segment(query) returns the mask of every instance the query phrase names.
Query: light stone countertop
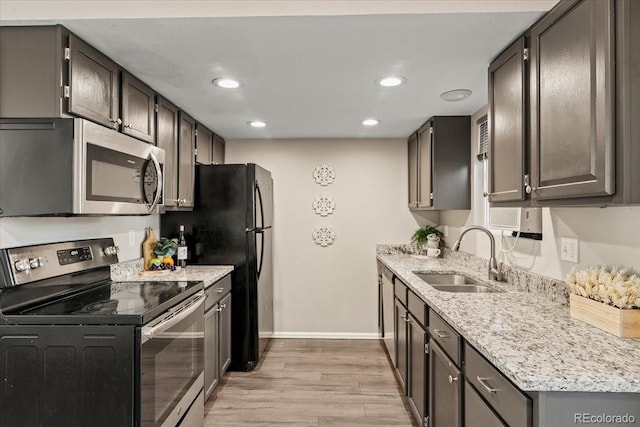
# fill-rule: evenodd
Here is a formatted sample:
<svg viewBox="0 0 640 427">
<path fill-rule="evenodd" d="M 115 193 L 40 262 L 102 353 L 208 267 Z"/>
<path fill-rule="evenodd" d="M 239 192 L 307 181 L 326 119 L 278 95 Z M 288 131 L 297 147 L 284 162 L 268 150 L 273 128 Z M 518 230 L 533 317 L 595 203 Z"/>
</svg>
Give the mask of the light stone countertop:
<svg viewBox="0 0 640 427">
<path fill-rule="evenodd" d="M 118 282 L 139 281 L 203 281 L 205 289 L 234 270 L 234 267 L 230 265 L 217 265 L 213 266 L 203 265 L 189 265 L 184 269 L 171 272 L 167 274 L 157 275 L 139 275 L 142 268 L 142 259 L 135 259 L 137 260 L 128 261 L 117 264 L 111 265 L 111 279 Z"/>
<path fill-rule="evenodd" d="M 393 272 L 472 345 L 523 391 L 621 392 L 640 392 L 640 339 L 622 339 L 585 323 L 570 317 L 568 307 L 552 301 L 540 294 L 518 290 L 515 286 L 488 280 L 486 270 L 479 271 L 459 262 L 448 259 L 417 259 L 410 255 L 379 254 L 377 258 Z M 500 293 L 450 293 L 436 290 L 414 275 L 413 271 L 445 273 L 463 273 L 481 282 L 505 290 Z"/>
</svg>

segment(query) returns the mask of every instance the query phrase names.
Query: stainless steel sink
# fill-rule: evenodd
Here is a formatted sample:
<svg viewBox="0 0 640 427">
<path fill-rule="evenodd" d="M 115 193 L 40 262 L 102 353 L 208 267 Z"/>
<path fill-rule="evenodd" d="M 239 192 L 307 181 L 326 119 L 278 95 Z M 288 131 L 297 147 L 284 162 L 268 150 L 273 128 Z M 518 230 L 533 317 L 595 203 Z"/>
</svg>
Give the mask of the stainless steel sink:
<svg viewBox="0 0 640 427">
<path fill-rule="evenodd" d="M 433 288 L 440 291 L 451 292 L 480 293 L 502 292 L 501 290 L 485 285 L 479 284 L 476 280 L 464 275 L 456 274 L 431 274 L 416 272 L 414 273 Z"/>
<path fill-rule="evenodd" d="M 494 288 L 482 285 L 432 285 L 433 288 L 440 291 L 451 292 L 477 293 L 484 293 L 501 292 L 503 291 Z"/>
<path fill-rule="evenodd" d="M 424 281 L 430 285 L 472 285 L 477 284 L 477 281 L 467 276 L 458 274 L 436 274 L 414 273 Z"/>
</svg>

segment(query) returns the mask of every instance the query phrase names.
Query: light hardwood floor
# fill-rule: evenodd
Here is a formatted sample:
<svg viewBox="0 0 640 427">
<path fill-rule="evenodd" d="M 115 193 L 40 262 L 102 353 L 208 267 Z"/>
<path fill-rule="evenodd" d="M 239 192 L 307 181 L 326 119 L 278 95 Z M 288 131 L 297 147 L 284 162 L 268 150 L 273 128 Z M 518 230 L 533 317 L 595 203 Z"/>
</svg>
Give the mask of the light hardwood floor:
<svg viewBox="0 0 640 427">
<path fill-rule="evenodd" d="M 239 372 L 229 372 L 206 404 L 205 426 L 326 426 L 415 426 L 408 407 L 398 387 L 381 343 L 376 340 L 277 339 L 272 342 L 257 369 L 249 373 Z"/>
</svg>

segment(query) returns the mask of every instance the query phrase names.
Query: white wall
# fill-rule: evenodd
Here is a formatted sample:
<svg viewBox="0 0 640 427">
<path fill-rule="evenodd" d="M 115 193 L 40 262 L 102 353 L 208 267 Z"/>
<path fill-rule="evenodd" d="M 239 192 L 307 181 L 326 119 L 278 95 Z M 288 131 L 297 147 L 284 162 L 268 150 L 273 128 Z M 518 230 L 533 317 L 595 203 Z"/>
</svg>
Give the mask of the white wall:
<svg viewBox="0 0 640 427">
<path fill-rule="evenodd" d="M 141 244 L 144 239 L 144 229 L 150 226 L 154 228 L 155 234 L 159 238 L 159 215 L 150 215 L 148 216 L 79 217 L 60 218 L 54 217 L 33 218 L 29 217 L 11 218 L 0 218 L 0 248 L 81 239 L 108 237 L 113 237 L 116 245 L 120 247 L 119 260 L 123 261 L 141 257 Z M 129 229 L 134 231 L 134 245 L 129 245 Z"/>
<path fill-rule="evenodd" d="M 514 251 L 508 255 L 501 252 L 500 232 L 496 232 L 497 248 L 499 261 L 527 270 L 558 279 L 564 279 L 570 270 L 577 265 L 586 266 L 602 264 L 624 266 L 640 272 L 640 207 L 617 207 L 603 208 L 542 208 L 543 241 L 520 239 Z M 459 235 L 462 226 L 473 224 L 484 224 L 481 163 L 476 158 L 476 139 L 472 134 L 472 211 L 447 211 L 440 214 L 441 223 L 449 226 L 449 235 L 447 241 L 449 247 Z M 486 236 L 473 232 L 466 235 L 460 250 L 487 258 L 489 257 L 489 240 Z M 560 260 L 560 237 L 570 237 L 579 239 L 579 264 Z M 478 118 L 486 113 L 486 107 L 472 116 L 472 127 Z M 504 237 L 508 248 L 515 242 L 513 237 Z"/>
<path fill-rule="evenodd" d="M 274 294 L 275 329 L 278 336 L 374 336 L 377 330 L 377 301 L 375 245 L 384 242 L 407 242 L 418 224 L 407 208 L 407 145 L 405 139 L 358 139 L 332 140 L 244 140 L 228 141 L 226 147 L 226 163 L 256 162 L 272 172 L 274 183 Z M 333 245 L 322 248 L 312 241 L 313 228 L 322 224 L 330 225 L 336 231 L 337 239 Z M 333 214 L 326 217 L 317 216 L 312 208 L 312 201 L 319 195 L 331 196 L 337 204 Z M 312 175 L 315 167 L 321 164 L 328 164 L 334 168 L 337 177 L 333 183 L 324 187 L 315 183 Z"/>
</svg>

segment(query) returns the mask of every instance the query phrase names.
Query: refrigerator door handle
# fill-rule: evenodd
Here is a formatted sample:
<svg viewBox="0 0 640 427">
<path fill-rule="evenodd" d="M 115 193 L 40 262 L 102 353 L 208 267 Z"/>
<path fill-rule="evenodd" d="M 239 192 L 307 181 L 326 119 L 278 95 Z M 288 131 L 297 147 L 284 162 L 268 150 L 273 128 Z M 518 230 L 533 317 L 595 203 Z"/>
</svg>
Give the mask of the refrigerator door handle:
<svg viewBox="0 0 640 427">
<path fill-rule="evenodd" d="M 259 202 L 261 223 L 260 225 L 256 224 L 256 228 L 261 229 L 263 229 L 264 225 L 264 212 L 262 195 L 260 187 L 258 181 L 256 181 L 255 184 L 256 191 L 258 198 Z"/>
<path fill-rule="evenodd" d="M 258 234 L 261 234 L 261 245 L 260 260 L 257 272 L 257 278 L 259 281 L 261 273 L 263 264 L 264 254 L 264 240 L 263 229 L 258 230 L 256 232 L 256 239 Z"/>
</svg>

